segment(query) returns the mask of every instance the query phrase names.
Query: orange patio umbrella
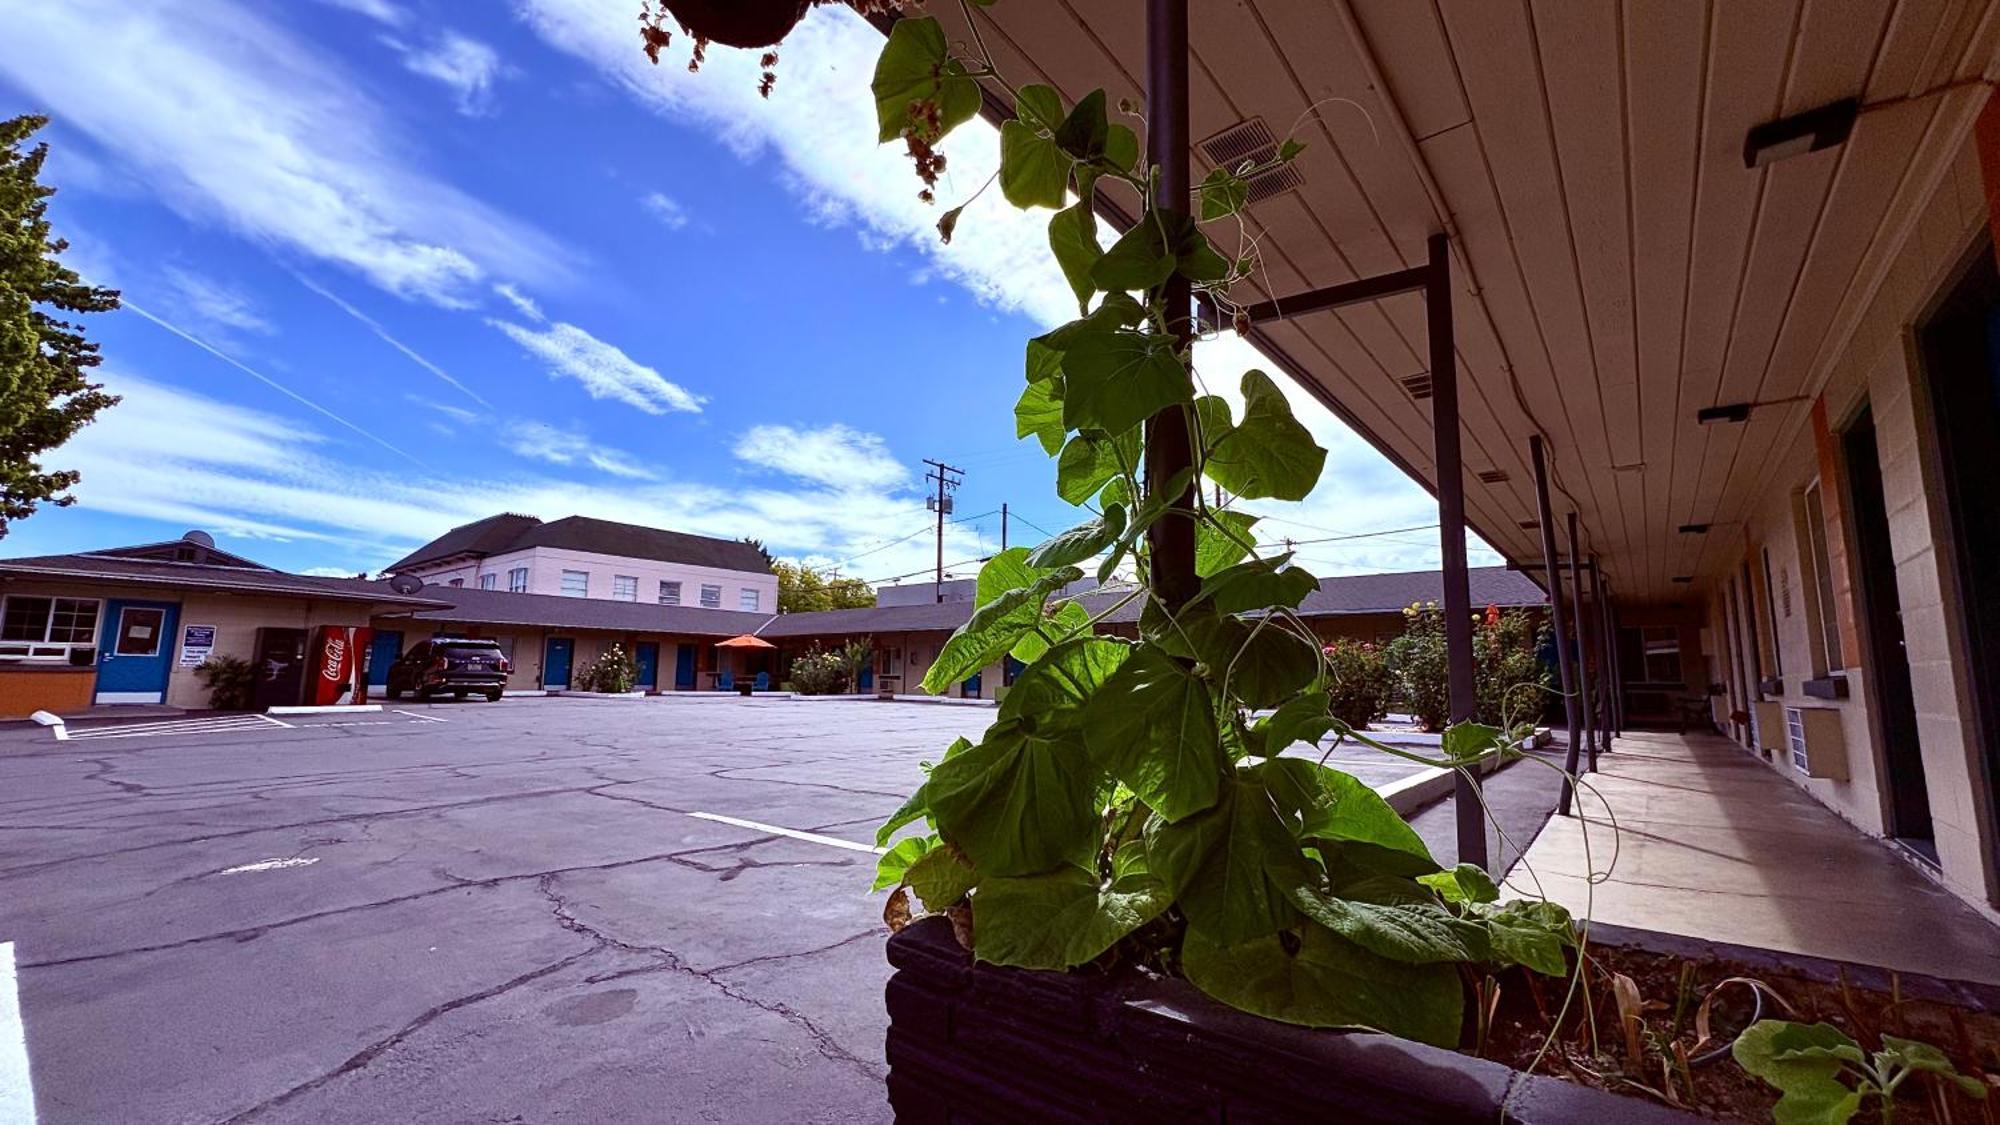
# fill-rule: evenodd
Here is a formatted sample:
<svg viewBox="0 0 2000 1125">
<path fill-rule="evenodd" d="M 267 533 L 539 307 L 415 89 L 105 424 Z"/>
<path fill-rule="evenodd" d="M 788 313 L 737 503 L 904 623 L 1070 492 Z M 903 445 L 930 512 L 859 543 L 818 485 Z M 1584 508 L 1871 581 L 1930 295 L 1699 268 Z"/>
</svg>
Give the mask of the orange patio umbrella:
<svg viewBox="0 0 2000 1125">
<path fill-rule="evenodd" d="M 715 647 L 720 649 L 767 650 L 777 649 L 775 645 L 758 637 L 748 634 L 743 634 L 716 643 Z"/>
</svg>

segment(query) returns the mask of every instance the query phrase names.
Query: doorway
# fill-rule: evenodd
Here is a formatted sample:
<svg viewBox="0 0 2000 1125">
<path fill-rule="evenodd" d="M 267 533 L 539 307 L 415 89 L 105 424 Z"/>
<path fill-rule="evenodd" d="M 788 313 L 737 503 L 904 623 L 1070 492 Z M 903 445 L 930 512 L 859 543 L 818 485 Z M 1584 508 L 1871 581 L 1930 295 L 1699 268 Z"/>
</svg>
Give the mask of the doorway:
<svg viewBox="0 0 2000 1125">
<path fill-rule="evenodd" d="M 1962 641 L 1952 656 L 1963 665 L 1970 700 L 1968 723 L 1978 747 L 1973 769 L 1973 800 L 1984 809 L 1986 824 L 2000 828 L 2000 499 L 1992 485 L 2000 476 L 2000 276 L 1992 240 L 1982 238 L 1918 332 L 1923 377 L 1916 393 L 1927 398 L 1932 449 L 1929 470 L 1941 489 L 1943 533 L 1939 535 L 1939 554 L 1958 596 L 1945 598 L 1961 627 Z M 1989 835 L 1988 899 L 2000 904 L 2000 830 Z"/>
<path fill-rule="evenodd" d="M 635 656 L 636 672 L 635 687 L 649 692 L 657 690 L 658 682 L 660 647 L 658 642 L 638 642 L 635 646 Z"/>
<path fill-rule="evenodd" d="M 173 640 L 177 623 L 178 605 L 174 603 L 112 599 L 106 603 L 104 628 L 109 633 L 101 646 L 94 701 L 99 704 L 126 703 L 155 704 L 164 703 L 174 652 Z"/>
<path fill-rule="evenodd" d="M 564 690 L 569 688 L 574 641 L 571 637 L 550 637 L 546 641 L 542 680 L 542 688 L 549 690 Z"/>
<path fill-rule="evenodd" d="M 1935 864 L 1937 857 L 1902 618 L 1902 611 L 1872 410 L 1865 406 L 1840 437 L 1847 472 L 1849 499 L 1854 518 L 1853 539 L 1858 548 L 1856 576 L 1863 618 L 1871 712 L 1886 771 L 1889 834 Z"/>
</svg>

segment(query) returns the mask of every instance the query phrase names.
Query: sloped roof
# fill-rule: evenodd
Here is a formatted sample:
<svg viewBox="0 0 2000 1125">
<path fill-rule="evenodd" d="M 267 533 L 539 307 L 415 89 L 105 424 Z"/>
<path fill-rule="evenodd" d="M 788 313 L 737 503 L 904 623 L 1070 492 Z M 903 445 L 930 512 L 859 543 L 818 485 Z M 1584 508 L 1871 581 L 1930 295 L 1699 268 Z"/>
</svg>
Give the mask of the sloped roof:
<svg viewBox="0 0 2000 1125">
<path fill-rule="evenodd" d="M 384 569 L 389 574 L 458 556 L 487 556 L 540 546 L 762 574 L 770 573 L 769 565 L 757 548 L 743 541 L 721 539 L 575 515 L 546 523 L 534 517 L 509 513 L 498 515 L 454 528 Z"/>
<path fill-rule="evenodd" d="M 451 603 L 420 611 L 412 616 L 419 621 L 455 622 L 565 629 L 581 629 L 725 637 L 754 632 L 772 618 L 770 614 L 590 598 L 579 598 L 460 587 L 426 587 L 423 595 Z M 373 583 L 387 589 L 386 583 Z"/>
<path fill-rule="evenodd" d="M 203 590 L 376 603 L 389 606 L 434 607 L 445 604 L 428 596 L 408 596 L 395 593 L 386 584 L 355 578 L 336 578 L 293 574 L 255 565 L 223 565 L 179 562 L 153 558 L 136 558 L 110 553 L 79 553 L 0 560 L 0 577 L 29 578 L 149 586 L 181 590 Z"/>
</svg>

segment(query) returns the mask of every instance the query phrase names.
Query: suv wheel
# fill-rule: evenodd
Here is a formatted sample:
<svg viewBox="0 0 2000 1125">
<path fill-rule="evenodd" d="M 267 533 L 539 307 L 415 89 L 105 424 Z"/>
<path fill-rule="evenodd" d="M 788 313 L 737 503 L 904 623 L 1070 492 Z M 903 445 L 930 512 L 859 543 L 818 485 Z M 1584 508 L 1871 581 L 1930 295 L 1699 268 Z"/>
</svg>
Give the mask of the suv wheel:
<svg viewBox="0 0 2000 1125">
<path fill-rule="evenodd" d="M 504 692 L 500 689 L 494 689 L 486 692 L 486 699 L 490 702 L 498 703 L 502 698 Z"/>
<path fill-rule="evenodd" d="M 413 692 L 414 699 L 419 702 L 429 702 L 433 696 L 429 688 L 421 687 L 416 687 Z"/>
</svg>

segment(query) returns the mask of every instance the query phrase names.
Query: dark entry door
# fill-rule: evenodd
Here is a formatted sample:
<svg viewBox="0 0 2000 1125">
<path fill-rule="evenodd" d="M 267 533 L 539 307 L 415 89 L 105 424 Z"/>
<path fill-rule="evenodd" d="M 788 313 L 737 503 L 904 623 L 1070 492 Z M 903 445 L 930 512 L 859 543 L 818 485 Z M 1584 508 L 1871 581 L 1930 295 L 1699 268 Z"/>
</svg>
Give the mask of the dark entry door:
<svg viewBox="0 0 2000 1125">
<path fill-rule="evenodd" d="M 658 685 L 659 657 L 659 644 L 655 642 L 639 642 L 635 647 L 636 680 L 634 686 L 649 691 L 656 690 Z"/>
<path fill-rule="evenodd" d="M 559 690 L 569 688 L 574 638 L 560 637 L 549 637 L 546 642 L 542 681 L 544 689 Z"/>
<path fill-rule="evenodd" d="M 300 704 L 303 698 L 306 633 L 304 629 L 264 628 L 257 631 L 256 651 L 257 681 L 253 699 L 257 709 Z"/>
<path fill-rule="evenodd" d="M 1859 556 L 1858 576 L 1866 627 L 1873 716 L 1887 767 L 1892 835 L 1912 844 L 1935 860 L 1932 823 L 1902 621 L 1902 614 L 1872 411 L 1866 408 L 1842 435 Z"/>
</svg>

